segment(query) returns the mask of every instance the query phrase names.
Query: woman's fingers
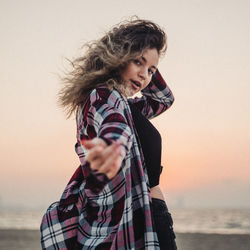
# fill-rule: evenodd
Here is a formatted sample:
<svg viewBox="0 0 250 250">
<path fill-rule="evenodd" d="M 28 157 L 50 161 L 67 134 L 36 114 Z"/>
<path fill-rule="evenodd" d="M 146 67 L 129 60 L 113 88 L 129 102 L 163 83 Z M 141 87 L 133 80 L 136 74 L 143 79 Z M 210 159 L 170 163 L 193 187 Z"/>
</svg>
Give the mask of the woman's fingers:
<svg viewBox="0 0 250 250">
<path fill-rule="evenodd" d="M 102 153 L 104 150 L 104 148 L 103 147 L 98 145 L 98 146 L 93 147 L 93 148 L 88 151 L 86 157 L 86 162 L 87 160 L 90 164 L 91 163 L 97 159 L 102 158 Z"/>
<path fill-rule="evenodd" d="M 82 145 L 89 150 L 86 156 L 86 159 L 90 164 L 91 169 L 94 169 L 101 173 L 102 173 L 106 174 L 109 179 L 113 178 L 116 175 L 120 168 L 122 162 L 121 149 L 121 145 L 115 142 L 108 146 L 105 141 L 99 138 L 94 138 L 96 139 L 89 140 L 85 140 L 81 141 Z"/>
<path fill-rule="evenodd" d="M 121 166 L 122 161 L 122 157 L 120 156 L 119 155 L 115 161 L 113 167 L 111 164 L 110 168 L 108 168 L 106 173 L 105 173 L 108 178 L 111 179 L 117 174 Z"/>
<path fill-rule="evenodd" d="M 110 148 L 106 150 L 106 155 L 104 163 L 102 164 L 98 170 L 101 173 L 103 173 L 107 175 L 110 179 L 114 177 L 116 175 L 120 168 L 122 160 L 121 153 L 121 149 L 119 145 L 114 145 L 114 147 L 110 147 Z"/>
<path fill-rule="evenodd" d="M 90 149 L 98 145 L 100 146 L 107 147 L 107 145 L 105 141 L 103 139 L 99 138 L 93 138 L 95 139 L 87 140 L 81 140 L 81 144 L 87 149 Z"/>
<path fill-rule="evenodd" d="M 110 148 L 106 150 L 105 159 L 106 159 L 102 165 L 103 166 L 100 166 L 99 170 L 101 173 L 105 173 L 108 172 L 109 168 L 113 168 L 115 164 L 116 159 L 120 156 L 120 150 L 116 145 L 112 147 L 110 147 Z"/>
<path fill-rule="evenodd" d="M 89 158 L 87 159 L 90 163 L 90 167 L 93 169 L 98 170 L 98 172 L 106 174 L 108 178 L 112 178 L 116 175 L 120 168 L 122 160 L 121 151 L 121 145 L 117 144 L 118 143 L 114 143 L 104 149 L 99 151 L 99 148 L 92 149 L 90 153 Z"/>
<path fill-rule="evenodd" d="M 103 146 L 97 145 L 93 147 L 88 151 L 86 156 L 86 160 L 91 163 L 99 159 L 103 161 L 107 158 L 108 158 L 110 154 L 114 153 L 116 146 L 117 148 L 116 143 L 114 143 L 109 146 L 107 146 L 104 148 Z"/>
</svg>

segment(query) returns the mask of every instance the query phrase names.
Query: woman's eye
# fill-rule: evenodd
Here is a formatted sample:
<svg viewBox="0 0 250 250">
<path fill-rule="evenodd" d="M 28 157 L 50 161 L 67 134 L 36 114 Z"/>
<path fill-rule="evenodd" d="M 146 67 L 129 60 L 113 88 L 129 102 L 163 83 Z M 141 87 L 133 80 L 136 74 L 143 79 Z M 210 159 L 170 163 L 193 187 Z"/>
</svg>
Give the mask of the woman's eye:
<svg viewBox="0 0 250 250">
<path fill-rule="evenodd" d="M 135 59 L 134 62 L 135 64 L 140 65 L 141 65 L 141 62 L 137 59 Z"/>
<path fill-rule="evenodd" d="M 153 75 L 154 74 L 154 70 L 153 72 L 150 68 L 148 71 L 150 75 Z"/>
</svg>

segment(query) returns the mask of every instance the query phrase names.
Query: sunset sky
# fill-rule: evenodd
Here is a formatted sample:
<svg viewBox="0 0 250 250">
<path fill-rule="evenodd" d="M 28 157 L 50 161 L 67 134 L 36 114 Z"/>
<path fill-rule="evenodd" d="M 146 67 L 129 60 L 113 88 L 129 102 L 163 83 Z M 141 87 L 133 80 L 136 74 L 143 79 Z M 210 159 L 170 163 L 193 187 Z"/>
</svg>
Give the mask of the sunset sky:
<svg viewBox="0 0 250 250">
<path fill-rule="evenodd" d="M 57 94 L 60 87 L 59 76 L 67 65 L 65 57 L 71 59 L 77 56 L 84 42 L 100 37 L 113 25 L 133 15 L 154 21 L 164 28 L 168 36 L 168 52 L 159 65 L 159 69 L 173 92 L 175 99 L 173 106 L 163 114 L 152 121 L 161 133 L 163 141 L 163 153 L 162 163 L 164 170 L 161 179 L 161 185 L 171 206 L 229 206 L 233 207 L 250 206 L 250 16 L 250 1 L 246 0 L 233 1 L 229 0 L 158 0 L 154 1 L 114 0 L 100 1 L 70 0 L 25 0 L 21 1 L 0 0 L 1 57 L 0 64 L 0 110 L 1 114 L 0 131 L 1 135 L 0 146 L 0 208 L 6 206 L 21 206 L 25 208 L 47 207 L 52 202 L 58 200 L 72 174 L 79 164 L 78 158 L 74 151 L 75 137 L 75 121 L 73 117 L 68 120 L 62 110 L 57 104 Z"/>
</svg>

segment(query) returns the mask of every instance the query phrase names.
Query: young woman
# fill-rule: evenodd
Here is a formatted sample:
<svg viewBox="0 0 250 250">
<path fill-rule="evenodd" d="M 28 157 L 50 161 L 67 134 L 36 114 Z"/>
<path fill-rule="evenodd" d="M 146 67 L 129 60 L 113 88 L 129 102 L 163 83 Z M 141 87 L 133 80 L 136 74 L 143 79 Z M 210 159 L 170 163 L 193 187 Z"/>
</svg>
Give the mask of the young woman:
<svg viewBox="0 0 250 250">
<path fill-rule="evenodd" d="M 172 93 L 157 69 L 160 56 L 164 54 L 166 47 L 166 35 L 160 27 L 151 21 L 137 19 L 124 22 L 114 27 L 101 39 L 88 44 L 86 53 L 72 62 L 73 69 L 64 80 L 65 85 L 60 94 L 60 102 L 67 110 L 69 116 L 76 112 L 77 134 L 77 141 L 75 148 L 81 163 L 69 182 L 59 202 L 53 203 L 48 209 L 43 218 L 41 226 L 41 240 L 43 249 L 170 249 L 176 249 L 175 238 L 172 227 L 172 220 L 165 203 L 163 195 L 158 185 L 161 171 L 161 138 L 159 133 L 148 120 L 160 114 L 169 108 L 174 100 Z M 141 97 L 129 98 L 141 91 Z"/>
</svg>

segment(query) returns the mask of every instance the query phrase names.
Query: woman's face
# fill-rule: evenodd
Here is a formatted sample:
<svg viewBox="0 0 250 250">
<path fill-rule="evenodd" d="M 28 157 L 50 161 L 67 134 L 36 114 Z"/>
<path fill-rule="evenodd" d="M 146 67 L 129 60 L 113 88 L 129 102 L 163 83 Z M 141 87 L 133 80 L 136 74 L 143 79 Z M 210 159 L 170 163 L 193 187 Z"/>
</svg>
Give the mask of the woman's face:
<svg viewBox="0 0 250 250">
<path fill-rule="evenodd" d="M 125 85 L 126 91 L 128 96 L 132 96 L 143 89 L 150 83 L 152 76 L 155 72 L 157 69 L 158 64 L 159 60 L 159 56 L 158 51 L 154 48 L 152 49 L 148 49 L 144 52 L 140 58 L 135 59 L 130 62 L 124 70 L 121 75 L 122 79 L 125 81 Z"/>
</svg>

